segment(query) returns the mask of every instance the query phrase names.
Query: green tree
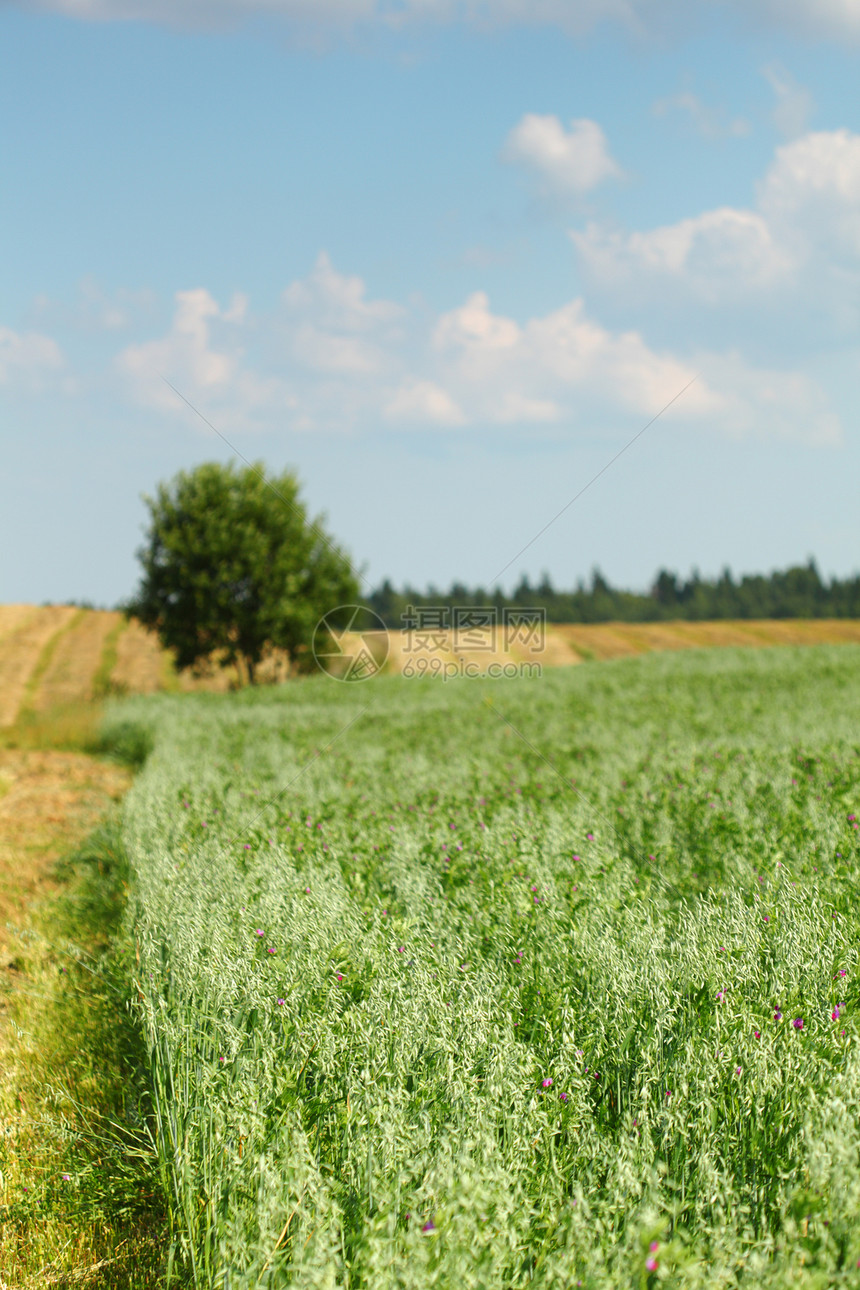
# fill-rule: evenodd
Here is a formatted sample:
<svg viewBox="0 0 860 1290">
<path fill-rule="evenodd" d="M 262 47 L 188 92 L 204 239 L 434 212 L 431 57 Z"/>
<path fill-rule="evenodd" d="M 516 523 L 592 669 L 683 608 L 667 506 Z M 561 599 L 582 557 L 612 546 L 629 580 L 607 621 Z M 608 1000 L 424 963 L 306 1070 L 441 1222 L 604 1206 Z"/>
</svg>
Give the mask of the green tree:
<svg viewBox="0 0 860 1290">
<path fill-rule="evenodd" d="M 325 612 L 356 599 L 359 586 L 348 556 L 325 532 L 319 520 L 309 521 L 296 478 L 290 473 L 267 477 L 262 463 L 243 468 L 208 462 L 178 476 L 168 485 L 160 484 L 155 498 L 144 496 L 151 517 L 145 544 L 137 553 L 143 568 L 143 581 L 125 611 L 157 631 L 163 644 L 174 650 L 179 667 L 190 666 L 221 650 L 225 662 L 236 663 L 253 684 L 257 667 L 268 647 L 283 648 L 300 667 L 307 665 L 314 626 Z"/>
</svg>

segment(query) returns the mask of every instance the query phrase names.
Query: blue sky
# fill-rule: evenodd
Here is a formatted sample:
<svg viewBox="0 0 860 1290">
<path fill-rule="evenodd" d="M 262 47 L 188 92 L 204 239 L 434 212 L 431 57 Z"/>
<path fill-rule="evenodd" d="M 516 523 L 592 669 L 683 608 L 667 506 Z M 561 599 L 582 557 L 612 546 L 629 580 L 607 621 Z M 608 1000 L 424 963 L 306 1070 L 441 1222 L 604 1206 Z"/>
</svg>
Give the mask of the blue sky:
<svg viewBox="0 0 860 1290">
<path fill-rule="evenodd" d="M 134 589 L 144 509 L 139 496 L 178 470 L 231 452 L 165 385 L 166 377 L 245 457 L 298 471 L 306 498 L 365 569 L 368 582 L 512 584 L 523 572 L 569 586 L 598 564 L 613 583 L 644 588 L 657 568 L 762 571 L 815 557 L 826 574 L 860 569 L 858 389 L 860 301 L 860 0 L 671 4 L 661 0 L 405 0 L 267 0 L 51 0 L 0 7 L 4 275 L 0 287 L 0 601 L 84 598 L 111 604 Z M 520 556 L 527 543 L 694 376 L 696 381 L 562 517 Z"/>
</svg>

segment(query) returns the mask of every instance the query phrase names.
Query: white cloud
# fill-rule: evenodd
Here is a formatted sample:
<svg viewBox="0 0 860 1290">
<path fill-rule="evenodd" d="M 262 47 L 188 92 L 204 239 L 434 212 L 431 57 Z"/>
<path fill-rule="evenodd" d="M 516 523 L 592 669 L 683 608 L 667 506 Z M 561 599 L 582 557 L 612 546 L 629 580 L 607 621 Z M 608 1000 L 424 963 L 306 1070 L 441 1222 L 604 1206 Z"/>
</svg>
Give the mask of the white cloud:
<svg viewBox="0 0 860 1290">
<path fill-rule="evenodd" d="M 854 268 L 860 268 L 860 136 L 842 128 L 838 131 L 809 133 L 777 149 L 775 159 L 759 188 L 758 203 L 765 217 L 783 240 L 792 247 L 798 257 L 809 257 L 815 247 L 821 249 L 831 261 L 844 260 Z"/>
<path fill-rule="evenodd" d="M 173 397 L 166 389 L 162 392 L 156 382 L 163 384 L 161 377 L 191 384 L 197 391 L 223 387 L 235 376 L 237 368 L 237 354 L 213 349 L 210 338 L 211 320 L 225 317 L 212 296 L 204 288 L 177 292 L 175 296 L 176 308 L 173 323 L 169 333 L 161 339 L 127 347 L 117 360 L 120 369 L 140 386 L 144 385 L 161 396 L 156 400 L 171 406 Z"/>
<path fill-rule="evenodd" d="M 10 328 L 0 326 L 0 385 L 22 387 L 34 392 L 41 389 L 57 374 L 66 368 L 66 360 L 57 343 L 49 336 L 36 332 L 17 332 Z"/>
<path fill-rule="evenodd" d="M 648 231 L 623 234 L 592 222 L 583 232 L 573 231 L 569 234 L 589 276 L 605 285 L 619 287 L 638 280 L 638 286 L 648 286 L 661 279 L 674 279 L 684 290 L 710 305 L 771 286 L 791 273 L 795 258 L 776 241 L 767 220 L 757 212 L 725 207 Z"/>
<path fill-rule="evenodd" d="M 807 134 L 779 147 L 757 190 L 756 209 L 720 208 L 645 232 L 622 233 L 596 224 L 570 234 L 588 281 L 594 286 L 625 294 L 631 300 L 658 292 L 711 304 L 771 297 L 782 303 L 794 298 L 804 308 L 814 301 L 838 311 L 855 301 L 860 271 L 860 135 L 842 130 Z"/>
<path fill-rule="evenodd" d="M 575 404 L 583 398 L 611 409 L 656 410 L 693 377 L 694 371 L 673 357 L 652 353 L 637 332 L 611 333 L 589 318 L 580 298 L 545 316 L 531 319 L 521 327 L 512 320 L 491 314 L 487 296 L 476 292 L 463 306 L 441 317 L 433 334 L 434 348 L 442 353 L 448 385 L 472 422 L 509 423 L 516 420 L 551 421 L 575 415 Z M 690 399 L 694 404 L 708 397 L 702 386 Z"/>
<path fill-rule="evenodd" d="M 750 124 L 742 118 L 727 119 L 722 111 L 708 107 L 692 91 L 686 91 L 661 99 L 654 103 L 652 110 L 656 116 L 663 117 L 674 111 L 678 111 L 687 115 L 698 132 L 705 138 L 716 139 L 727 137 L 740 137 L 750 133 Z"/>
<path fill-rule="evenodd" d="M 393 5 L 390 0 L 17 0 L 21 7 L 49 10 L 86 21 L 138 21 L 180 27 L 204 29 L 241 23 L 261 16 L 279 18 L 298 35 L 314 40 L 344 34 L 361 27 L 395 30 L 423 24 L 462 24 L 486 31 L 514 25 L 554 27 L 573 37 L 582 36 L 601 23 L 612 22 L 638 34 L 663 35 L 677 23 L 679 11 L 677 0 L 492 0 L 401 0 Z M 731 7 L 745 23 L 806 34 L 815 39 L 860 41 L 860 0 L 703 0 L 698 9 L 703 17 L 711 9 Z"/>
<path fill-rule="evenodd" d="M 384 413 L 387 420 L 392 423 L 425 424 L 443 427 L 463 426 L 466 422 L 466 417 L 449 394 L 433 381 L 409 377 L 391 394 L 384 404 Z"/>
<path fill-rule="evenodd" d="M 397 341 L 404 308 L 389 301 L 368 300 L 360 277 L 339 275 L 323 251 L 308 276 L 283 290 L 280 309 L 269 319 L 252 316 L 247 297 L 238 293 L 224 309 L 203 287 L 176 293 L 173 320 L 166 335 L 124 348 L 114 361 L 117 370 L 130 387 L 137 401 L 161 411 L 182 409 L 192 415 L 166 382 L 173 384 L 194 408 L 225 430 L 243 430 L 278 423 L 295 429 L 348 428 L 380 409 L 382 384 L 403 376 Z"/>
<path fill-rule="evenodd" d="M 584 194 L 609 179 L 620 177 L 622 171 L 609 152 L 605 135 L 598 123 L 585 118 L 571 120 L 569 133 L 565 130 L 558 118 L 552 115 L 526 114 L 508 135 L 501 154 L 504 161 L 522 165 L 535 174 L 548 191 L 574 195 Z"/>
<path fill-rule="evenodd" d="M 295 410 L 296 403 L 281 377 L 260 375 L 244 364 L 241 328 L 247 312 L 247 298 L 238 294 L 223 311 L 207 290 L 200 288 L 176 293 L 174 318 L 168 333 L 159 339 L 125 347 L 115 358 L 115 368 L 129 384 L 137 401 L 161 411 L 177 411 L 192 415 L 186 404 L 169 387 L 167 380 L 202 414 L 215 414 L 224 419 L 224 428 L 247 428 L 281 411 Z M 221 332 L 217 342 L 212 340 L 213 325 Z"/>
<path fill-rule="evenodd" d="M 281 295 L 286 314 L 282 324 L 284 351 L 300 366 L 322 372 L 347 375 L 369 375 L 384 371 L 389 365 L 386 343 L 398 336 L 398 325 L 404 314 L 402 307 L 388 300 L 366 300 L 366 289 L 362 278 L 338 274 L 325 251 L 321 252 L 311 273 L 305 279 L 292 283 Z"/>
<path fill-rule="evenodd" d="M 305 315 L 310 311 L 320 326 L 344 332 L 366 332 L 383 323 L 391 323 L 402 317 L 404 311 L 401 306 L 389 301 L 369 301 L 365 299 L 366 287 L 361 277 L 341 275 L 335 270 L 327 253 L 323 250 L 318 256 L 312 272 L 304 279 L 293 283 L 283 292 L 283 301 L 291 311 Z"/>
<path fill-rule="evenodd" d="M 810 91 L 797 83 L 791 75 L 778 63 L 772 63 L 762 69 L 762 73 L 774 92 L 776 101 L 772 114 L 772 119 L 778 131 L 787 138 L 793 138 L 803 133 L 806 127 L 814 106 Z"/>
<path fill-rule="evenodd" d="M 337 276 L 325 261 L 323 279 L 337 288 L 318 295 L 320 261 L 309 277 L 288 287 L 280 315 L 273 319 L 256 318 L 243 296 L 224 309 L 202 288 L 176 294 L 174 320 L 164 337 L 124 348 L 115 361 L 136 399 L 150 407 L 192 414 L 163 381 L 162 375 L 222 431 L 273 426 L 305 431 L 392 428 L 484 429 L 527 426 L 556 438 L 650 419 L 701 371 L 700 376 L 668 415 L 730 435 L 768 433 L 826 443 L 838 438 L 839 426 L 817 386 L 805 375 L 754 369 L 737 355 L 703 354 L 692 360 L 665 349 L 654 350 L 637 330 L 612 331 L 592 318 L 580 298 L 546 314 L 520 321 L 493 311 L 486 292 L 474 292 L 457 307 L 420 324 L 404 327 L 404 311 L 390 302 L 367 302 L 362 280 Z M 286 336 L 292 355 L 314 341 L 303 365 L 278 358 Z M 334 334 L 321 327 L 323 316 L 355 329 Z M 379 359 L 370 367 L 363 359 L 370 343 Z M 270 344 L 247 351 L 264 334 Z"/>
<path fill-rule="evenodd" d="M 717 398 L 716 417 L 724 432 L 730 437 L 738 439 L 754 435 L 768 435 L 817 446 L 831 446 L 842 442 L 843 431 L 840 419 L 833 411 L 824 392 L 814 379 L 801 372 L 751 367 L 736 351 L 725 354 L 702 354 L 696 361 Z"/>
<path fill-rule="evenodd" d="M 509 351 L 519 343 L 521 335 L 520 327 L 513 320 L 490 314 L 488 295 L 480 291 L 472 294 L 463 306 L 440 317 L 433 331 L 433 343 L 438 350 L 459 346 L 465 350 L 470 348 L 474 351 Z"/>
</svg>

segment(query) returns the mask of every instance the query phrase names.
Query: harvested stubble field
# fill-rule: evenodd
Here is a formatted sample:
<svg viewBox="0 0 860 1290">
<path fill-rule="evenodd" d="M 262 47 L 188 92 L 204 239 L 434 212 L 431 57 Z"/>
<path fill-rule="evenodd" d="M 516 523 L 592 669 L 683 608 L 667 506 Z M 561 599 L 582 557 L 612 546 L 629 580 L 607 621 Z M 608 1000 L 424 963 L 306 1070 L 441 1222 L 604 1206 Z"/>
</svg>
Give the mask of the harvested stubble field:
<svg viewBox="0 0 860 1290">
<path fill-rule="evenodd" d="M 162 1182 L 178 1267 L 199 1287 L 540 1288 L 857 1286 L 860 1282 L 860 904 L 860 648 L 852 646 L 662 653 L 547 672 L 541 680 L 436 682 L 388 676 L 350 687 L 319 678 L 269 691 L 125 699 L 113 707 L 107 734 L 153 748 L 124 805 L 124 842 L 132 872 L 128 930 L 136 945 L 135 986 L 150 1065 Z"/>
<path fill-rule="evenodd" d="M 161 691 L 225 691 L 236 686 L 238 675 L 234 667 L 215 668 L 202 675 L 176 671 L 170 653 L 162 648 L 154 634 L 118 613 L 61 606 L 0 605 L 0 731 L 62 709 L 70 710 L 112 693 L 145 694 Z M 450 632 L 438 633 L 430 648 L 420 647 L 405 633 L 391 631 L 388 673 L 419 669 L 430 674 L 464 657 L 484 671 L 490 663 L 534 662 L 548 668 L 649 652 L 707 647 L 789 645 L 860 642 L 860 621 L 838 619 L 805 621 L 681 622 L 642 624 L 549 625 L 540 653 L 515 646 L 506 654 L 498 640 L 486 639 L 473 651 L 459 651 Z M 262 680 L 286 674 L 286 660 L 276 653 L 261 670 Z"/>
</svg>

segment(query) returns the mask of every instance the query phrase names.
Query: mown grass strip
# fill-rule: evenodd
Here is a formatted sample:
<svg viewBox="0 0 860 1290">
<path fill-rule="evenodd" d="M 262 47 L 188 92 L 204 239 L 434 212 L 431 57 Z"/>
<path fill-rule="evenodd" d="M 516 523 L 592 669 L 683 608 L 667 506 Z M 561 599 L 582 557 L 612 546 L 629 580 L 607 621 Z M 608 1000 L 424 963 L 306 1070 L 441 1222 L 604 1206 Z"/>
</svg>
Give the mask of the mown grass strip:
<svg viewBox="0 0 860 1290">
<path fill-rule="evenodd" d="M 63 626 L 53 634 L 43 647 L 27 682 L 16 722 L 24 722 L 36 716 L 34 702 L 40 684 L 50 664 L 61 639 L 72 631 L 80 622 L 88 611 L 81 609 Z"/>
<path fill-rule="evenodd" d="M 127 629 L 130 622 L 123 616 L 111 630 L 104 640 L 101 657 L 98 668 L 93 678 L 93 694 L 96 699 L 102 699 L 113 693 L 121 692 L 112 678 L 113 673 L 117 665 L 118 655 L 118 643 L 121 636 Z"/>
<path fill-rule="evenodd" d="M 128 1010 L 129 946 L 122 932 L 127 868 L 117 821 L 111 818 L 58 868 L 62 891 L 39 911 L 32 928 L 18 932 L 12 965 L 3 973 L 0 1050 L 4 1075 L 0 1085 L 0 1285 L 5 1290 L 35 1290 L 42 1287 L 99 1287 L 108 1290 L 156 1290 L 163 1283 L 164 1223 L 147 1126 L 148 1094 L 139 1034 Z"/>
</svg>

